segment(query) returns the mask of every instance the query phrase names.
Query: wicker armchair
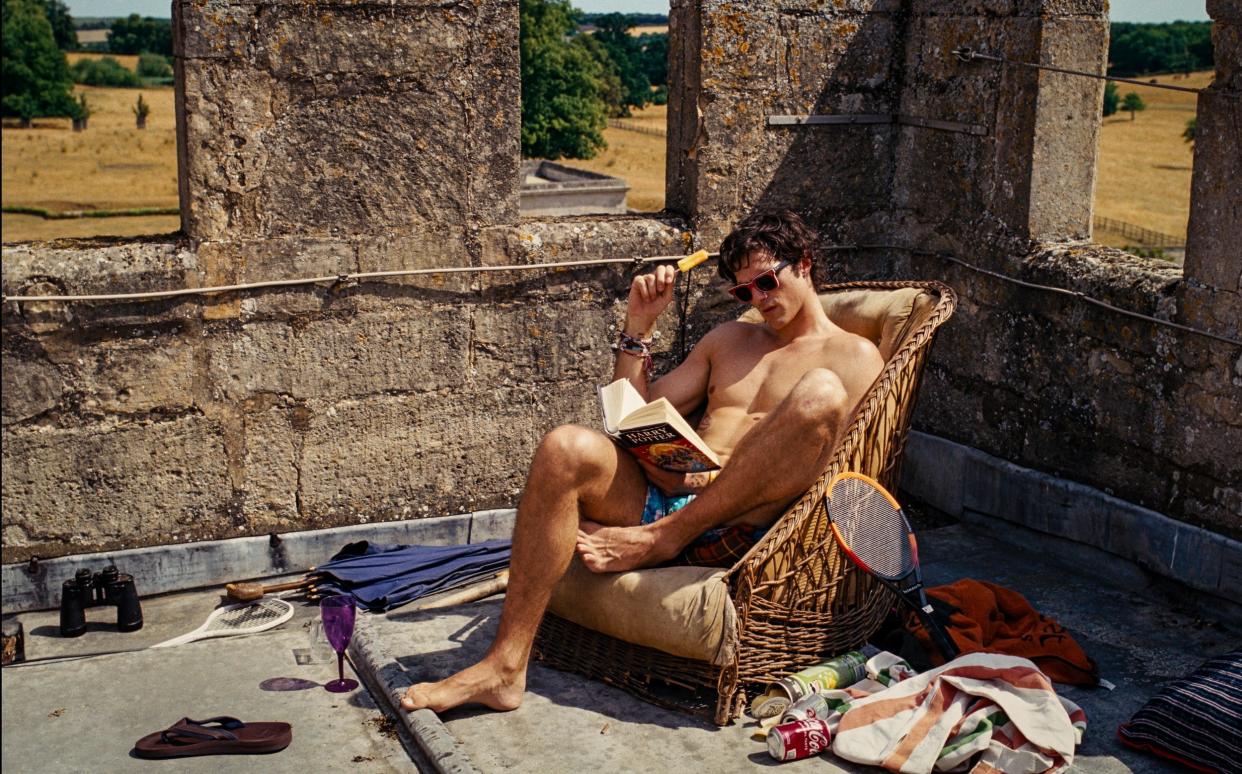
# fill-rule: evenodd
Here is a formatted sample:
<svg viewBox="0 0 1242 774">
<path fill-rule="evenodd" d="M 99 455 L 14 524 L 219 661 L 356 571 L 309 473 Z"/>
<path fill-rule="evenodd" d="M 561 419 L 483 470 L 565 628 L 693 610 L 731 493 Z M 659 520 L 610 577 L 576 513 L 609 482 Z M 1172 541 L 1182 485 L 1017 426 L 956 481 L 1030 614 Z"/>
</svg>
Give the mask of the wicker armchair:
<svg viewBox="0 0 1242 774">
<path fill-rule="evenodd" d="M 938 327 L 950 317 L 957 303 L 953 290 L 938 282 L 857 282 L 828 286 L 821 297 L 835 322 L 878 343 L 887 364 L 840 439 L 830 463 L 811 488 L 780 517 L 762 541 L 718 579 L 727 583 L 728 623 L 737 646 L 728 649 L 722 663 L 683 657 L 618 639 L 549 612 L 541 624 L 535 647 L 535 658 L 555 667 L 611 683 L 654 703 L 712 717 L 717 724 L 726 725 L 743 713 L 748 693 L 790 673 L 861 645 L 876 631 L 892 605 L 891 593 L 847 561 L 833 538 L 821 500 L 828 482 L 838 471 L 853 470 L 870 475 L 894 491 L 918 385 L 930 345 Z M 877 292 L 908 304 L 909 314 L 901 320 L 860 319 L 847 313 L 833 314 L 834 300 L 868 298 L 875 302 Z"/>
</svg>

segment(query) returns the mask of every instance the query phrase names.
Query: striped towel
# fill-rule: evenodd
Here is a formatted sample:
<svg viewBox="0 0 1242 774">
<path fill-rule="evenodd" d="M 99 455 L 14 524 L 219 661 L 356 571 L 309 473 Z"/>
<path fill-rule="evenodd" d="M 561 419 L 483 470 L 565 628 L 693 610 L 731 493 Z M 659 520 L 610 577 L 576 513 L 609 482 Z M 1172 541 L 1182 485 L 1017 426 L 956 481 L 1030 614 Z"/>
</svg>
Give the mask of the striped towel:
<svg viewBox="0 0 1242 774">
<path fill-rule="evenodd" d="M 1057 696 L 1048 678 L 1028 659 L 998 654 L 970 653 L 945 665 L 862 697 L 864 684 L 856 685 L 838 708 L 843 714 L 829 720 L 835 726 L 831 751 L 843 759 L 909 774 L 964 768 L 978 755 L 971 770 L 974 774 L 1032 774 L 1056 771 L 1069 766 L 1086 726 L 1085 715 L 1078 706 Z"/>
</svg>

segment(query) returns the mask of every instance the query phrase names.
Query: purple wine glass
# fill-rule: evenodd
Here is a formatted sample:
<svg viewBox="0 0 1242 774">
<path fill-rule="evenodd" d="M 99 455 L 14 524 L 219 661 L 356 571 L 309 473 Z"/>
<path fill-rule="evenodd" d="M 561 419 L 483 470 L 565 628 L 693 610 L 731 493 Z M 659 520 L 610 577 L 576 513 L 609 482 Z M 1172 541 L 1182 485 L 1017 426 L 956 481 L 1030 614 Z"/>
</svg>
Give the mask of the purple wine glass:
<svg viewBox="0 0 1242 774">
<path fill-rule="evenodd" d="M 338 595 L 324 598 L 319 605 L 326 637 L 338 656 L 338 679 L 329 682 L 324 686 L 329 692 L 340 693 L 351 691 L 358 687 L 358 681 L 344 678 L 343 667 L 344 654 L 353 633 L 356 612 L 353 597 L 348 595 Z"/>
</svg>

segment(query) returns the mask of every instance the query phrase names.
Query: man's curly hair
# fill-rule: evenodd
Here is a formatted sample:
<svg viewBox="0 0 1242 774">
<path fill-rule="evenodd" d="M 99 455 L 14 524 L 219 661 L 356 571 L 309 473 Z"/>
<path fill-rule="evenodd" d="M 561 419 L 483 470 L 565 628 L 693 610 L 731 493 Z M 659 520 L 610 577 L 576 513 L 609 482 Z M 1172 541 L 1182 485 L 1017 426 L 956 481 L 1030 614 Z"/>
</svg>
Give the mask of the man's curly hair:
<svg viewBox="0 0 1242 774">
<path fill-rule="evenodd" d="M 756 212 L 742 220 L 721 244 L 717 266 L 719 275 L 731 284 L 737 284 L 737 272 L 748 265 L 750 252 L 758 251 L 768 254 L 778 261 L 796 262 L 805 257 L 812 259 L 812 282 L 815 266 L 813 250 L 818 235 L 793 211 Z"/>
</svg>

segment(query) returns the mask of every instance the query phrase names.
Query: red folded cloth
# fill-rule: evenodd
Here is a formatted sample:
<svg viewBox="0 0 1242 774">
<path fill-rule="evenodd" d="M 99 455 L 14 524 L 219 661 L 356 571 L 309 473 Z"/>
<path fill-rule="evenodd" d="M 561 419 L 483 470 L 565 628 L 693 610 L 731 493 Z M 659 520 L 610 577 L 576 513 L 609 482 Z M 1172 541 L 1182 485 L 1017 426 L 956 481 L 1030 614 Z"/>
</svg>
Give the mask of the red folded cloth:
<svg viewBox="0 0 1242 774">
<path fill-rule="evenodd" d="M 970 579 L 963 579 L 951 584 L 930 588 L 926 591 L 953 641 L 962 653 L 983 652 L 1000 653 L 1030 659 L 1053 681 L 1069 684 L 1093 686 L 1099 683 L 1098 667 L 1061 624 L 1035 610 L 1021 594 L 996 584 Z M 944 662 L 916 617 L 910 615 L 906 627 L 938 665 Z M 947 611 L 947 621 L 942 620 Z"/>
</svg>

